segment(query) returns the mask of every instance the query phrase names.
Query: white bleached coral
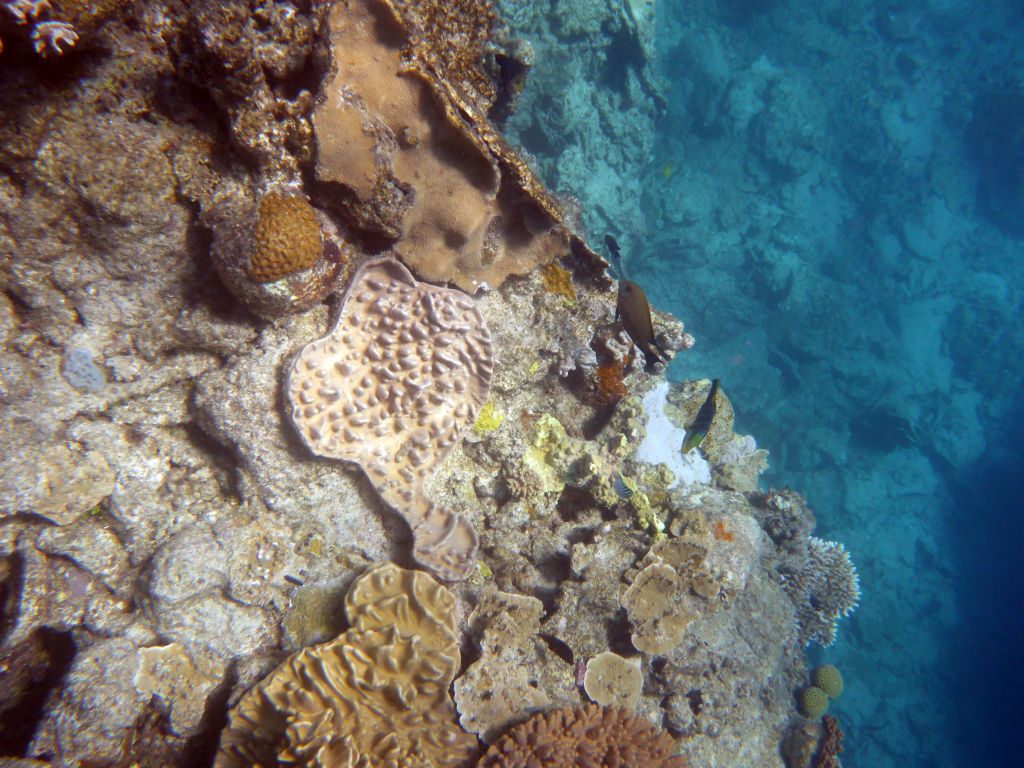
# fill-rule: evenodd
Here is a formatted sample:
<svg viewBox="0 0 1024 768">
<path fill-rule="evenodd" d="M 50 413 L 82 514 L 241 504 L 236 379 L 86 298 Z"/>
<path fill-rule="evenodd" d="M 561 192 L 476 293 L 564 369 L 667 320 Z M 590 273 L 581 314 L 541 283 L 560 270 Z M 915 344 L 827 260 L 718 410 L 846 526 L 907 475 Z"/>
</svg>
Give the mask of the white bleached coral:
<svg viewBox="0 0 1024 768">
<path fill-rule="evenodd" d="M 424 481 L 473 423 L 488 394 L 492 371 L 492 346 L 489 332 L 472 299 L 459 291 L 417 282 L 403 265 L 391 258 L 367 262 L 353 278 L 343 300 L 341 314 L 329 335 L 304 347 L 292 365 L 285 387 L 294 423 L 307 447 L 316 455 L 353 462 L 362 468 L 382 498 L 405 518 L 413 529 L 415 558 L 444 579 L 463 580 L 471 574 L 478 540 L 471 524 L 459 514 L 433 504 L 424 493 Z"/>
</svg>

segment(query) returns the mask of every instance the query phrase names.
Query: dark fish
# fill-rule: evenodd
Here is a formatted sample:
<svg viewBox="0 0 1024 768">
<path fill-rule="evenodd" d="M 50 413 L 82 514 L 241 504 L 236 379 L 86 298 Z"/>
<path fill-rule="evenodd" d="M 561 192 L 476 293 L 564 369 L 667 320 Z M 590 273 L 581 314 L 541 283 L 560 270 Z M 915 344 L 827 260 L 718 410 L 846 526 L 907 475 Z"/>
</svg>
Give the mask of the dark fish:
<svg viewBox="0 0 1024 768">
<path fill-rule="evenodd" d="M 719 381 L 716 377 L 712 382 L 711 388 L 705 401 L 701 406 L 694 420 L 685 433 L 681 449 L 684 454 L 699 446 L 708 433 L 716 413 L 716 398 L 719 387 Z"/>
<path fill-rule="evenodd" d="M 657 362 L 667 362 L 655 338 L 649 304 L 644 292 L 637 284 L 623 278 L 619 283 L 615 319 L 621 319 L 623 327 L 633 341 L 645 356 L 647 368 Z"/>
<path fill-rule="evenodd" d="M 606 234 L 604 239 L 606 246 L 614 260 L 618 263 L 621 263 L 621 256 L 619 246 L 616 240 L 610 234 Z"/>
</svg>

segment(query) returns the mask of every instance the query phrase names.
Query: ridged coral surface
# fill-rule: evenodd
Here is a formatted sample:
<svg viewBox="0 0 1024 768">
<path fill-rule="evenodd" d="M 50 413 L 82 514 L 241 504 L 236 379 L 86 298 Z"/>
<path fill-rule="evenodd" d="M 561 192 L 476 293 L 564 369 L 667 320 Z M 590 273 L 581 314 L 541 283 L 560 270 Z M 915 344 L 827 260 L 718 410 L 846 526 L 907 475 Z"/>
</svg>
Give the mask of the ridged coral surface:
<svg viewBox="0 0 1024 768">
<path fill-rule="evenodd" d="M 477 768 L 684 768 L 686 764 L 683 758 L 674 754 L 674 740 L 645 719 L 633 715 L 626 709 L 591 704 L 582 707 L 562 709 L 535 715 L 525 722 L 511 729 L 489 749 L 479 762 Z"/>
<path fill-rule="evenodd" d="M 413 573 L 388 563 L 373 567 L 351 585 L 345 608 L 355 627 L 330 642 L 296 652 L 242 699 L 231 713 L 214 768 L 250 768 L 254 766 L 348 766 L 382 768 L 453 768 L 464 765 L 476 750 L 476 739 L 459 729 L 448 690 L 460 663 L 454 634 L 443 628 L 454 626 L 454 597 L 423 572 Z"/>
<path fill-rule="evenodd" d="M 310 268 L 321 254 L 322 248 L 320 226 L 313 208 L 304 197 L 277 193 L 269 193 L 260 200 L 256 230 L 256 246 L 250 260 L 249 272 L 255 281 L 268 282 Z"/>
</svg>

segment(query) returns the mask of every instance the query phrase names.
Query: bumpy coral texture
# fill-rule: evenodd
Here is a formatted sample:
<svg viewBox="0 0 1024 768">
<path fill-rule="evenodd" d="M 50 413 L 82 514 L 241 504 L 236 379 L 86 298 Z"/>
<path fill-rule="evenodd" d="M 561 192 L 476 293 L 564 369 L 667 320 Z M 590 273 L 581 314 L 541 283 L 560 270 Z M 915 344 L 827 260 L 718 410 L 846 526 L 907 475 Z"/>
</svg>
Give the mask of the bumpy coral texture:
<svg viewBox="0 0 1024 768">
<path fill-rule="evenodd" d="M 476 750 L 476 740 L 457 727 L 448 689 L 460 664 L 454 628 L 454 597 L 423 572 L 414 573 L 389 563 L 375 566 L 353 583 L 346 601 L 346 612 L 354 627 L 331 642 L 305 649 L 293 655 L 241 699 L 231 714 L 215 763 L 215 768 L 238 768 L 254 766 L 353 766 L 359 768 L 455 768 L 464 764 Z"/>
<path fill-rule="evenodd" d="M 344 298 L 341 314 L 329 335 L 306 346 L 294 362 L 285 387 L 293 420 L 305 444 L 317 455 L 354 462 L 361 466 L 383 499 L 403 515 L 413 529 L 415 558 L 443 578 L 460 581 L 471 574 L 478 541 L 472 525 L 460 515 L 435 505 L 424 495 L 424 481 L 476 418 L 487 397 L 492 373 L 492 347 L 489 332 L 472 300 L 461 292 L 417 282 L 403 265 L 390 258 L 368 262 L 355 275 Z"/>
<path fill-rule="evenodd" d="M 322 251 L 320 226 L 313 208 L 304 197 L 273 192 L 263 196 L 259 203 L 256 231 L 256 246 L 250 259 L 249 272 L 253 279 L 259 282 L 269 282 L 309 268 L 315 263 Z"/>
<path fill-rule="evenodd" d="M 860 597 L 859 580 L 850 556 L 841 543 L 826 541 L 816 537 L 810 537 L 808 543 L 808 555 L 805 565 L 799 573 L 786 578 L 784 585 L 787 593 L 796 605 L 801 642 L 806 644 L 812 641 L 828 648 L 835 640 L 839 619 L 848 615 L 856 608 Z"/>
<path fill-rule="evenodd" d="M 535 715 L 523 723 L 514 727 L 489 749 L 478 763 L 478 768 L 578 768 L 583 765 L 598 768 L 685 768 L 686 764 L 681 756 L 674 755 L 674 741 L 667 733 L 660 731 L 650 722 L 623 709 L 590 704 L 582 707 L 562 709 Z"/>
</svg>

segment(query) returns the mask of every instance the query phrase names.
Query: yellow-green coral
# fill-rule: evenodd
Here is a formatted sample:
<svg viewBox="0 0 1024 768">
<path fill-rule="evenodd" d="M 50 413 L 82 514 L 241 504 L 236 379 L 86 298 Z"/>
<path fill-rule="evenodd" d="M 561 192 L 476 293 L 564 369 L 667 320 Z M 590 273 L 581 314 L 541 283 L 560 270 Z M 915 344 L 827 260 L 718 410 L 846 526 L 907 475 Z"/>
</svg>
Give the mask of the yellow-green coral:
<svg viewBox="0 0 1024 768">
<path fill-rule="evenodd" d="M 577 295 L 572 282 L 572 273 L 554 263 L 550 263 L 541 268 L 541 274 L 545 288 L 548 292 L 561 296 L 567 307 L 574 307 L 578 305 Z"/>
<path fill-rule="evenodd" d="M 828 709 L 829 699 L 828 695 L 821 689 L 815 686 L 810 686 L 802 691 L 799 698 L 800 712 L 806 717 L 810 719 L 816 719 L 821 717 Z"/>
<path fill-rule="evenodd" d="M 472 428 L 475 433 L 482 436 L 494 431 L 498 429 L 504 421 L 506 416 L 505 412 L 498 409 L 490 399 L 482 407 L 478 416 Z"/>
<path fill-rule="evenodd" d="M 822 665 L 815 669 L 813 675 L 813 685 L 826 693 L 829 699 L 833 700 L 839 697 L 843 691 L 844 687 L 844 683 L 840 670 L 836 667 L 832 665 Z"/>
<path fill-rule="evenodd" d="M 569 438 L 562 424 L 553 415 L 545 413 L 541 415 L 535 426 L 535 438 L 533 446 L 525 452 L 524 463 L 541 478 L 545 492 L 560 492 L 565 486 L 565 473 L 568 467 Z"/>
</svg>

